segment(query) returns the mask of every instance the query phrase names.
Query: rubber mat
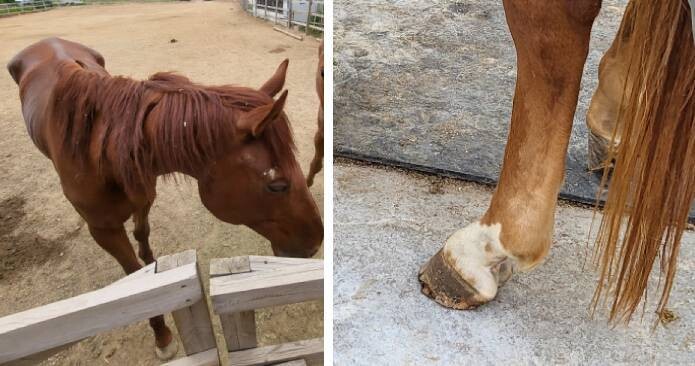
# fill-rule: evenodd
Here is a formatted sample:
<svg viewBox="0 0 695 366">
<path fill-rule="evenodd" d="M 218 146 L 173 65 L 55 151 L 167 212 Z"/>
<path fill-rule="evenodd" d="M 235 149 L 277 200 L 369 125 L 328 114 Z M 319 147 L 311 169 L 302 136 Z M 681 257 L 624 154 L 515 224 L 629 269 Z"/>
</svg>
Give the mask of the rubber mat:
<svg viewBox="0 0 695 366">
<path fill-rule="evenodd" d="M 489 184 L 494 184 L 499 174 L 508 131 L 516 73 L 515 51 L 506 23 L 501 1 L 420 1 L 396 2 L 380 0 L 376 1 L 336 1 L 335 9 L 334 54 L 335 75 L 334 104 L 334 147 L 336 156 L 370 161 Z M 593 28 L 590 50 L 585 69 L 566 164 L 566 176 L 561 192 L 561 198 L 592 205 L 596 198 L 600 175 L 587 171 L 587 129 L 585 123 L 586 112 L 597 83 L 597 68 L 601 57 L 612 41 L 621 19 L 626 1 L 605 1 Z"/>
</svg>

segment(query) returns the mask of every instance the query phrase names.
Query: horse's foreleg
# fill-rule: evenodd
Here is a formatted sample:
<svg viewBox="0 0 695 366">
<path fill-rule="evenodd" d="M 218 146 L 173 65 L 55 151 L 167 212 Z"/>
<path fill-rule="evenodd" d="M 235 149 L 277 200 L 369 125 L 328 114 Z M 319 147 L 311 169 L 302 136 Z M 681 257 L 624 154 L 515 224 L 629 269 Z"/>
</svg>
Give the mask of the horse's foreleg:
<svg viewBox="0 0 695 366">
<path fill-rule="evenodd" d="M 504 4 L 508 24 L 516 46 L 518 71 L 509 135 L 498 185 L 487 211 L 479 221 L 471 224 L 450 236 L 441 250 L 423 267 L 419 276 L 423 292 L 445 306 L 461 309 L 471 308 L 492 300 L 496 296 L 498 287 L 511 275 L 511 268 L 529 269 L 539 264 L 545 257 L 551 244 L 555 205 L 564 173 L 564 163 L 585 60 L 587 56 L 591 27 L 600 7 L 600 0 L 554 1 L 522 1 L 506 0 Z"/>
<path fill-rule="evenodd" d="M 89 224 L 89 230 L 92 236 L 100 246 L 117 260 L 127 274 L 133 273 L 142 267 L 137 258 L 123 226 L 124 225 L 109 227 L 99 227 Z M 149 319 L 150 325 L 155 334 L 156 351 L 157 357 L 163 360 L 167 360 L 172 358 L 176 354 L 177 348 L 176 342 L 173 342 L 173 337 L 171 331 L 166 325 L 163 316 L 161 315 Z"/>
<path fill-rule="evenodd" d="M 151 207 L 151 203 L 147 203 L 141 208 L 136 210 L 133 214 L 133 220 L 134 224 L 133 235 L 138 242 L 139 248 L 138 256 L 147 264 L 153 263 L 155 260 L 149 242 L 150 229 L 148 216 Z"/>
</svg>

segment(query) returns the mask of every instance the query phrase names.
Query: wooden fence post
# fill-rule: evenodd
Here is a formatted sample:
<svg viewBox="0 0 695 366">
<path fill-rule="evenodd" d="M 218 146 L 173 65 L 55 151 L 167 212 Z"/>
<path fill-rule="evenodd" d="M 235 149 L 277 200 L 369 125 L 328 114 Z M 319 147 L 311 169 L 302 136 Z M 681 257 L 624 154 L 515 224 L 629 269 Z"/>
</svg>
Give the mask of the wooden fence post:
<svg viewBox="0 0 695 366">
<path fill-rule="evenodd" d="M 309 34 L 310 25 L 312 5 L 313 1 L 311 0 L 309 0 L 308 7 L 307 17 L 305 30 L 306 34 Z"/>
<path fill-rule="evenodd" d="M 274 20 L 274 24 L 277 24 L 278 16 L 278 3 L 277 5 L 278 0 L 274 0 L 274 9 L 275 15 Z"/>
<path fill-rule="evenodd" d="M 291 30 L 292 26 L 292 4 L 293 0 L 287 0 L 288 2 L 288 13 L 287 17 L 288 21 L 287 27 Z"/>
<path fill-rule="evenodd" d="M 188 307 L 173 311 L 172 315 L 176 324 L 183 346 L 186 355 L 190 355 L 216 348 L 216 344 L 208 307 L 204 292 L 200 300 Z M 184 265 L 197 262 L 197 257 L 195 249 L 183 252 L 158 258 L 156 268 L 156 273 L 161 273 L 178 267 Z M 205 290 L 201 280 L 201 291 Z M 197 268 L 199 281 L 200 281 L 200 272 Z"/>
<path fill-rule="evenodd" d="M 257 347 L 255 315 L 255 310 L 249 310 L 240 312 L 223 314 L 219 314 L 221 321 L 228 352 Z M 211 278 L 233 274 L 246 273 L 251 271 L 250 261 L 248 256 L 219 259 L 212 259 L 210 266 L 210 274 Z"/>
</svg>

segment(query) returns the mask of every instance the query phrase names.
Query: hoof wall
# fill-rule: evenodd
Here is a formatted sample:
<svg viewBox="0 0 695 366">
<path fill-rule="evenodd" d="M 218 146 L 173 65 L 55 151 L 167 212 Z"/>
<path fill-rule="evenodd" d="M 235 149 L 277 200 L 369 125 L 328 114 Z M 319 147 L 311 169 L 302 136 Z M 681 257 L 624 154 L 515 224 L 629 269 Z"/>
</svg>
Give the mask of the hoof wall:
<svg viewBox="0 0 695 366">
<path fill-rule="evenodd" d="M 421 284 L 421 292 L 425 295 L 444 307 L 460 310 L 474 309 L 486 302 L 478 299 L 479 295 L 478 291 L 460 276 L 449 263 L 442 250 L 436 253 L 420 270 L 418 277 Z"/>
<path fill-rule="evenodd" d="M 166 346 L 162 348 L 156 347 L 155 348 L 156 357 L 161 361 L 166 361 L 170 360 L 177 354 L 178 350 L 178 345 L 176 339 L 172 339 L 172 341 Z"/>
<path fill-rule="evenodd" d="M 614 161 L 607 161 L 610 151 L 613 147 L 611 141 L 589 130 L 588 137 L 588 160 L 587 162 L 588 170 L 594 172 L 602 172 L 606 169 L 613 169 Z"/>
</svg>

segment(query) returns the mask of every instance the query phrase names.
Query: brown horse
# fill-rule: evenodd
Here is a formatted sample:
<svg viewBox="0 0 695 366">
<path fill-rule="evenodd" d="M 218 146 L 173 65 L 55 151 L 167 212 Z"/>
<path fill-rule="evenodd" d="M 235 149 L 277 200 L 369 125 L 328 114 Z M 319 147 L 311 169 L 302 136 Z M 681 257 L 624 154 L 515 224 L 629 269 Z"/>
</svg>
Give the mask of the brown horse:
<svg viewBox="0 0 695 366">
<path fill-rule="evenodd" d="M 307 176 L 307 185 L 312 186 L 316 174 L 322 169 L 323 160 L 324 126 L 324 73 L 324 50 L 322 42 L 319 48 L 319 58 L 316 76 L 316 90 L 320 101 L 320 105 L 318 115 L 318 128 L 314 138 L 315 150 L 315 154 L 310 166 L 310 170 Z"/>
<path fill-rule="evenodd" d="M 124 222 L 132 216 L 134 223 L 133 235 L 139 244 L 139 257 L 146 263 L 153 263 L 154 257 L 148 242 L 149 233 L 148 212 L 155 198 L 157 176 L 181 173 L 197 179 L 200 198 L 207 209 L 223 222 L 246 225 L 268 239 L 276 255 L 304 257 L 313 256 L 321 245 L 323 230 L 319 211 L 305 183 L 303 175 L 296 160 L 289 122 L 283 109 L 287 96 L 287 90 L 274 100 L 283 87 L 288 61 L 283 62 L 272 77 L 258 90 L 236 86 L 204 87 L 173 73 L 158 73 L 144 81 L 110 76 L 104 67 L 104 59 L 98 52 L 79 44 L 53 37 L 33 44 L 16 55 L 8 65 L 9 72 L 19 86 L 23 114 L 30 137 L 41 152 L 53 162 L 66 197 L 84 219 L 94 240 L 120 263 L 127 274 L 142 267 L 125 232 Z M 156 338 L 157 356 L 166 360 L 175 354 L 176 346 L 162 316 L 149 319 Z"/>
<path fill-rule="evenodd" d="M 667 304 L 675 272 L 680 241 L 695 194 L 695 48 L 691 18 L 692 12 L 686 0 L 645 1 L 634 0 L 628 5 L 617 38 L 600 63 L 599 87 L 593 98 L 588 117 L 590 133 L 590 170 L 614 165 L 596 248 L 596 260 L 600 267 L 601 279 L 593 300 L 593 308 L 607 292 L 614 296 L 609 320 L 628 322 L 647 291 L 648 279 L 657 256 L 664 279 L 658 311 L 662 312 Z M 474 308 L 493 299 L 501 285 L 511 276 L 513 269 L 530 270 L 542 262 L 551 246 L 556 201 L 563 178 L 565 159 L 593 22 L 601 6 L 601 0 L 504 0 L 504 8 L 517 53 L 518 72 L 509 135 L 498 185 L 487 211 L 480 220 L 453 234 L 438 253 L 422 268 L 419 276 L 423 292 L 445 306 L 460 309 Z"/>
</svg>

